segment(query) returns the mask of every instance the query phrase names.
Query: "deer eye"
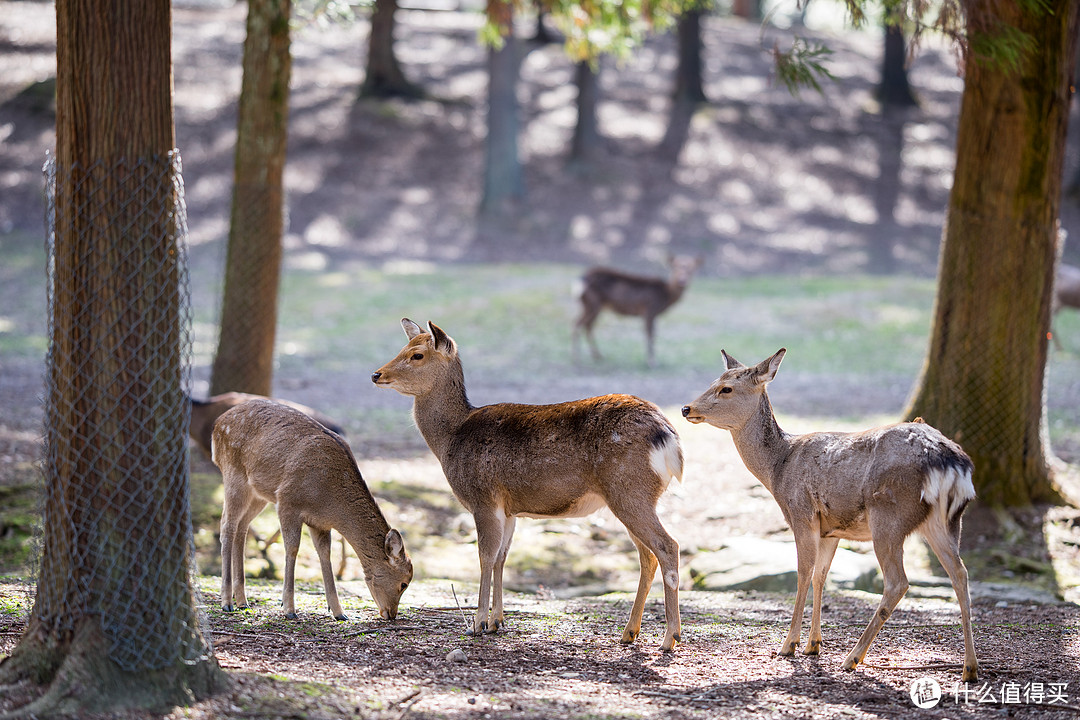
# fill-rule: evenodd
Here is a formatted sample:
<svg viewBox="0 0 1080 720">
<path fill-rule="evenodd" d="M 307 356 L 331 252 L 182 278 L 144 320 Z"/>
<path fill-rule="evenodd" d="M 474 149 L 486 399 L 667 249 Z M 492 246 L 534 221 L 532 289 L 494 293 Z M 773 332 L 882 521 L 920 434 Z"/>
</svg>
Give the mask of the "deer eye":
<svg viewBox="0 0 1080 720">
<path fill-rule="evenodd" d="M 416 361 L 418 361 L 423 360 L 424 356 L 422 353 L 416 353 L 412 355 L 411 360 Z"/>
<path fill-rule="evenodd" d="M 727 394 L 732 392 L 733 390 L 730 386 L 726 386 L 721 388 L 718 392 L 718 394 Z"/>
<path fill-rule="evenodd" d="M 401 590 L 402 592 L 407 589 L 408 585 L 408 583 L 407 582 L 403 582 L 401 585 Z"/>
</svg>

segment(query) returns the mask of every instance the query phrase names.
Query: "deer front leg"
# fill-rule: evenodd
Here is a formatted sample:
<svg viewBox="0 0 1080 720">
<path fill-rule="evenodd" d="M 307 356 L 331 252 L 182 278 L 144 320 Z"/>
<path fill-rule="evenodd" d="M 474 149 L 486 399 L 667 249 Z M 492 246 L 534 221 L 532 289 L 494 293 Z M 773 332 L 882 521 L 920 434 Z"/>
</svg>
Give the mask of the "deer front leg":
<svg viewBox="0 0 1080 720">
<path fill-rule="evenodd" d="M 342 610 L 337 592 L 331 559 L 331 534 L 329 529 L 325 530 L 309 527 L 309 531 L 319 557 L 321 570 L 324 584 L 324 589 L 330 613 L 336 620 L 343 621 L 348 619 Z"/>
<path fill-rule="evenodd" d="M 903 536 L 881 535 L 874 533 L 873 546 L 882 572 L 884 583 L 884 591 L 877 610 L 854 648 L 845 659 L 842 667 L 846 670 L 854 670 L 862 662 L 869 647 L 882 627 L 906 592 L 909 585 L 903 563 Z"/>
<path fill-rule="evenodd" d="M 282 605 L 287 619 L 297 619 L 297 614 L 295 610 L 294 595 L 295 567 L 302 531 L 302 524 L 300 518 L 286 512 L 279 506 L 278 511 L 282 532 L 282 536 L 285 553 L 285 566 L 282 596 Z"/>
<path fill-rule="evenodd" d="M 654 338 L 655 332 L 655 316 L 646 316 L 644 321 L 645 325 L 646 343 L 646 354 L 647 364 L 650 368 L 655 367 Z"/>
<path fill-rule="evenodd" d="M 810 636 L 803 651 L 804 655 L 819 655 L 822 642 L 821 623 L 821 609 L 823 598 L 823 591 L 829 569 L 839 542 L 839 538 L 821 538 L 819 542 L 812 579 L 813 594 L 812 607 L 812 622 Z"/>
<path fill-rule="evenodd" d="M 493 608 L 490 622 L 491 632 L 496 632 L 504 623 L 503 596 L 503 570 L 511 543 L 516 524 L 516 518 L 512 516 L 507 516 L 504 522 L 501 545 L 497 555 L 493 569 Z"/>
<path fill-rule="evenodd" d="M 501 508 L 495 509 L 483 509 L 473 514 L 477 529 L 478 549 L 481 573 L 477 612 L 472 633 L 478 635 L 488 632 L 494 632 L 497 628 L 489 627 L 489 616 L 493 575 L 495 563 L 502 545 L 502 537 L 505 520 L 505 515 Z"/>
<path fill-rule="evenodd" d="M 797 589 L 792 619 L 789 632 L 779 652 L 781 656 L 793 656 L 799 644 L 806 597 L 810 586 L 814 568 L 816 564 L 817 542 L 811 533 L 805 532 L 795 534 L 797 558 Z"/>
</svg>

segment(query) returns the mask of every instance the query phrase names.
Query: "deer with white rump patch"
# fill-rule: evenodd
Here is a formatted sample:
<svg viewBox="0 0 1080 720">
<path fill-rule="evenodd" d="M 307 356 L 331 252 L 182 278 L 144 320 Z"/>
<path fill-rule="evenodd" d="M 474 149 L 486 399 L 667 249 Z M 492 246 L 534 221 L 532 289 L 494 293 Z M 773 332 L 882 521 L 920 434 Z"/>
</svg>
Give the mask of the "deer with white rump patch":
<svg viewBox="0 0 1080 720">
<path fill-rule="evenodd" d="M 223 474 L 224 502 L 221 524 L 222 580 L 221 600 L 225 611 L 247 607 L 244 576 L 244 547 L 249 525 L 268 503 L 274 502 L 281 527 L 286 557 L 282 602 L 287 617 L 295 620 L 294 589 L 295 566 L 303 525 L 307 525 L 319 556 L 328 608 L 337 620 L 347 619 L 341 608 L 331 566 L 331 529 L 339 531 L 348 541 L 361 561 L 367 585 L 383 619 L 395 619 L 400 598 L 412 578 L 413 568 L 399 532 L 389 526 L 362 477 L 348 443 L 304 413 L 277 402 L 253 398 L 224 412 L 216 421 L 212 437 L 212 458 Z"/>
<path fill-rule="evenodd" d="M 964 682 L 977 680 L 978 668 L 972 634 L 967 571 L 958 553 L 962 512 L 975 495 L 972 479 L 973 464 L 961 447 L 924 422 L 900 423 L 859 432 L 820 432 L 794 436 L 779 429 L 765 387 L 773 380 L 786 350 L 782 349 L 754 367 L 746 367 L 722 351 L 727 370 L 701 396 L 681 409 L 687 420 L 729 430 L 742 460 L 774 497 L 793 532 L 797 549 L 798 579 L 793 619 L 779 654 L 792 656 L 799 645 L 803 610 L 809 586 L 813 586 L 812 627 L 803 654 L 818 654 L 821 644 L 820 614 L 824 582 L 840 539 L 871 541 L 884 578 L 884 592 L 876 613 L 842 666 L 851 671 L 861 662 L 875 637 L 909 586 L 903 563 L 903 540 L 914 531 L 924 536 L 949 576 L 959 603 L 965 644 Z"/>
<path fill-rule="evenodd" d="M 621 642 L 633 643 L 640 630 L 645 601 L 659 563 L 664 584 L 666 629 L 661 649 L 668 651 L 682 638 L 678 604 L 679 564 L 678 545 L 663 528 L 654 508 L 672 478 L 681 479 L 683 464 L 681 445 L 675 429 L 655 405 L 630 395 L 610 395 L 551 405 L 499 404 L 474 407 L 466 396 L 463 369 L 455 341 L 431 322 L 426 332 L 409 319 L 401 320 L 409 341 L 396 357 L 371 375 L 374 384 L 414 397 L 413 419 L 431 450 L 440 461 L 453 494 L 474 517 L 477 531 L 481 579 L 473 633 L 496 632 L 503 623 L 502 575 L 517 517 L 581 517 L 607 506 L 626 527 L 639 552 L 640 574 L 636 597 Z"/>
</svg>

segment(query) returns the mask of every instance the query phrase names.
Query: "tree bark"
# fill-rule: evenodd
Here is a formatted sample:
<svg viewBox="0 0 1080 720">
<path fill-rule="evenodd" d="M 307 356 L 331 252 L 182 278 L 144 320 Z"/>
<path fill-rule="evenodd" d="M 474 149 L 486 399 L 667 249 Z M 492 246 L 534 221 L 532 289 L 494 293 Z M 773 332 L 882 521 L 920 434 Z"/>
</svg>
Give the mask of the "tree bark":
<svg viewBox="0 0 1080 720">
<path fill-rule="evenodd" d="M 599 58 L 595 70 L 591 62 L 587 60 L 577 62 L 575 69 L 575 83 L 578 89 L 577 104 L 577 120 L 572 138 L 569 164 L 572 169 L 580 170 L 589 166 L 598 153 L 601 140 L 598 124 L 597 109 L 599 98 Z"/>
<path fill-rule="evenodd" d="M 906 66 L 907 56 L 905 39 L 902 26 L 887 22 L 884 27 L 883 55 L 880 81 L 874 94 L 882 104 L 905 107 L 918 105 L 917 101 L 911 89 Z"/>
<path fill-rule="evenodd" d="M 271 395 L 284 217 L 283 175 L 286 155 L 289 89 L 291 66 L 289 26 L 291 3 L 287 0 L 249 0 L 235 158 L 235 171 L 219 343 L 212 370 L 211 395 L 231 391 Z"/>
<path fill-rule="evenodd" d="M 676 103 L 688 103 L 693 105 L 709 102 L 703 87 L 703 66 L 702 57 L 703 45 L 701 31 L 701 22 L 704 11 L 699 7 L 693 7 L 683 12 L 677 21 L 678 59 L 675 87 L 673 95 Z"/>
<path fill-rule="evenodd" d="M 516 40 L 513 33 L 513 13 L 511 4 L 502 0 L 490 0 L 488 6 L 489 20 L 502 30 L 502 46 L 488 48 L 489 83 L 487 120 L 488 124 L 484 171 L 484 189 L 480 207 L 481 216 L 492 218 L 512 214 L 515 204 L 524 198 L 525 190 L 518 149 L 519 108 L 516 94 L 520 60 Z"/>
<path fill-rule="evenodd" d="M 171 20 L 169 0 L 142 3 L 134 16 L 127 4 L 110 0 L 58 0 L 57 5 L 57 125 L 49 297 L 50 348 L 47 360 L 42 554 L 34 606 L 27 631 L 0 669 L 0 685 L 27 679 L 50 686 L 42 697 L 15 712 L 25 716 L 112 710 L 127 707 L 160 709 L 208 695 L 225 681 L 203 637 L 190 576 L 193 568 L 186 435 L 181 280 L 185 271 L 178 162 L 174 163 L 170 42 Z"/>
<path fill-rule="evenodd" d="M 366 75 L 360 90 L 361 96 L 382 98 L 393 97 L 417 98 L 424 96 L 422 89 L 408 80 L 402 70 L 394 49 L 394 37 L 398 4 L 397 0 L 376 0 L 371 14 Z"/>
<path fill-rule="evenodd" d="M 1046 4 L 966 2 L 969 36 L 1001 27 L 1019 28 L 1034 40 L 1034 50 L 1024 57 L 1019 71 L 992 66 L 978 58 L 969 58 L 958 129 L 955 176 L 943 238 L 933 328 L 927 359 L 906 415 L 920 416 L 962 444 L 975 462 L 975 487 L 983 502 L 993 505 L 1015 505 L 1059 499 L 1047 448 L 1044 376 L 1047 354 L 1053 280 L 1058 247 L 1058 222 L 1065 137 L 1079 8 L 1074 0 L 1054 0 Z"/>
</svg>

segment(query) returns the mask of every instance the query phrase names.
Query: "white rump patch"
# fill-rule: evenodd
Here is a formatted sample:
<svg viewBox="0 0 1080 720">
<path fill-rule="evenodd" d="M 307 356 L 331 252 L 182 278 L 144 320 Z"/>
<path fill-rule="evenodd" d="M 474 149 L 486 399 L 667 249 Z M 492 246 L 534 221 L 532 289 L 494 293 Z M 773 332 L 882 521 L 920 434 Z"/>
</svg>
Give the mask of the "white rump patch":
<svg viewBox="0 0 1080 720">
<path fill-rule="evenodd" d="M 664 481 L 665 487 L 672 477 L 681 482 L 683 470 L 682 460 L 678 442 L 675 438 L 670 437 L 659 447 L 653 448 L 650 452 L 650 464 L 655 473 Z"/>
<path fill-rule="evenodd" d="M 921 494 L 921 499 L 932 506 L 937 507 L 945 511 L 946 519 L 951 518 L 962 505 L 975 497 L 975 490 L 970 472 L 962 472 L 955 468 L 943 469 L 932 469 L 926 477 Z"/>
</svg>

